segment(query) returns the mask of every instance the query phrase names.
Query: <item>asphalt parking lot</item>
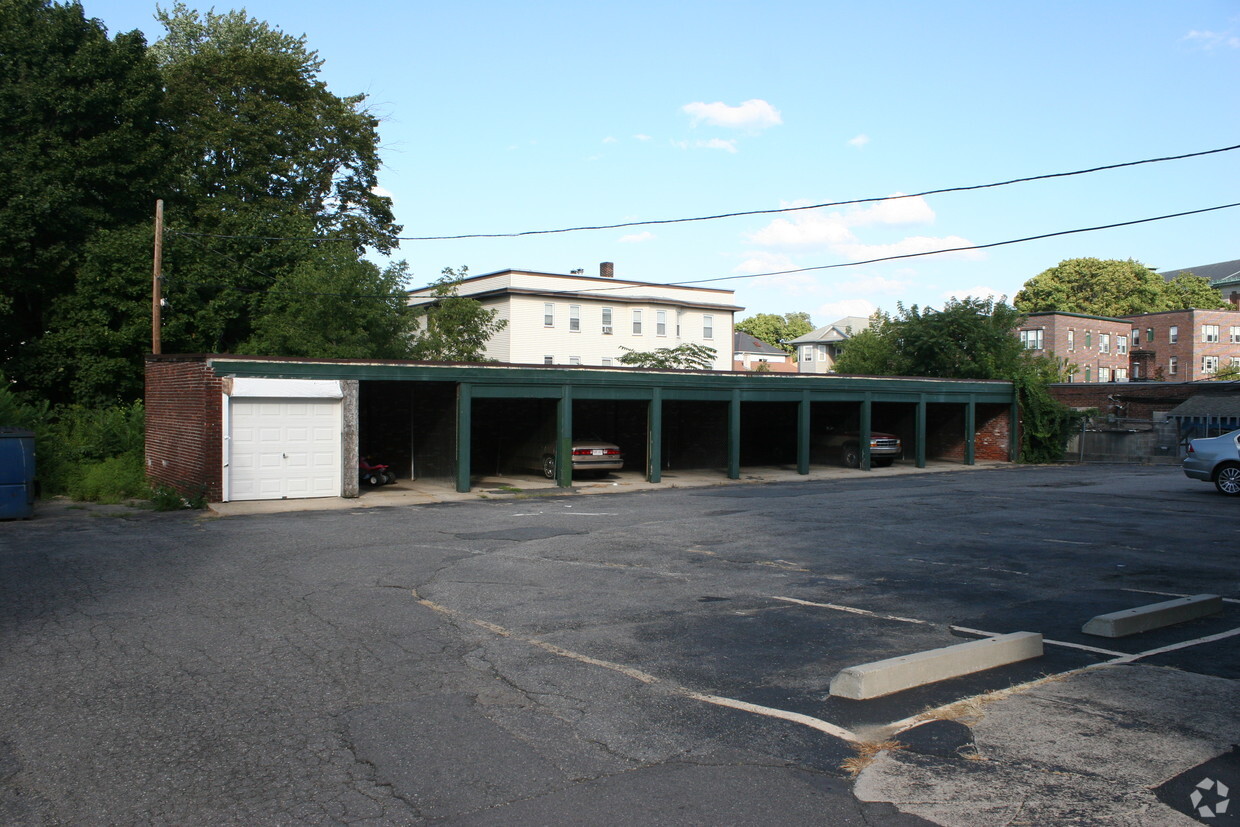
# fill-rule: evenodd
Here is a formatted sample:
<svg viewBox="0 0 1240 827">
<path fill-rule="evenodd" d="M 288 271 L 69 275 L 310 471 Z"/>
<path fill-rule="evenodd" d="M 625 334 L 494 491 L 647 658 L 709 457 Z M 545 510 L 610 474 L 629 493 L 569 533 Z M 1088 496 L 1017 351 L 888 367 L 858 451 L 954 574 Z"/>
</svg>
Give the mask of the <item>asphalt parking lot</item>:
<svg viewBox="0 0 1240 827">
<path fill-rule="evenodd" d="M 64 509 L 0 528 L 0 819 L 6 823 L 735 824 L 1235 824 L 1224 790 L 1240 789 L 1240 715 L 1240 504 L 1168 467 L 1010 468 L 911 475 L 855 472 L 824 480 L 634 492 L 607 496 L 518 496 L 430 505 L 222 517 Z M 828 697 L 830 678 L 844 667 L 1014 631 L 1043 633 L 1044 657 L 867 701 Z M 1222 614 L 1119 640 L 1083 635 L 1081 625 L 1097 614 L 1206 591 L 1225 598 Z"/>
</svg>

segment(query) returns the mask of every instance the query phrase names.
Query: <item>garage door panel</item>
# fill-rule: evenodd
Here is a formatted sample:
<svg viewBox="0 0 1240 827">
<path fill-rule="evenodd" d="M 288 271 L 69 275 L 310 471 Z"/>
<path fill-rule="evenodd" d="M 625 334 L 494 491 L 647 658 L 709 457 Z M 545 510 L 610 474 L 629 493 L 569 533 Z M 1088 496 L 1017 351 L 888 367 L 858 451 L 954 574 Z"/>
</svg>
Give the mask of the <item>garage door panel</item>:
<svg viewBox="0 0 1240 827">
<path fill-rule="evenodd" d="M 230 400 L 230 456 L 229 460 L 230 500 L 339 496 L 341 492 L 341 403 L 336 399 L 290 400 L 235 398 Z"/>
</svg>

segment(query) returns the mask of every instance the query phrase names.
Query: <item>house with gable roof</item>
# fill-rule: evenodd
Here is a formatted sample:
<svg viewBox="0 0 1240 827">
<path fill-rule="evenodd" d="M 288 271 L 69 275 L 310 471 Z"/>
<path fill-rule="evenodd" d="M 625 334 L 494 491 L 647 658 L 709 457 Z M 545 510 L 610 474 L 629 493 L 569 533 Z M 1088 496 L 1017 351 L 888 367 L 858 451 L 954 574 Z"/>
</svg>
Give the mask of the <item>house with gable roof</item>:
<svg viewBox="0 0 1240 827">
<path fill-rule="evenodd" d="M 856 333 L 868 329 L 870 322 L 866 317 L 849 316 L 838 320 L 790 341 L 797 349 L 797 368 L 799 373 L 833 373 L 843 343 Z"/>
</svg>

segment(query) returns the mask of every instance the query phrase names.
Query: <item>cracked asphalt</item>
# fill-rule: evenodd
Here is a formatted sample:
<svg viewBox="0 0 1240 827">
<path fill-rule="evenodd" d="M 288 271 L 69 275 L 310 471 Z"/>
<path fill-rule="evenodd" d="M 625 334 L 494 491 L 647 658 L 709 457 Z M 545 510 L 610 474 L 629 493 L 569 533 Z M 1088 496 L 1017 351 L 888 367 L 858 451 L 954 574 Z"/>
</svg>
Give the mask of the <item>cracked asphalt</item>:
<svg viewBox="0 0 1240 827">
<path fill-rule="evenodd" d="M 1235 503 L 1172 468 L 1004 468 L 1000 470 L 882 478 L 881 472 L 840 480 L 218 518 L 114 509 L 42 507 L 35 520 L 0 524 L 0 824 L 792 824 L 1179 823 L 1152 788 L 1240 741 L 1237 723 L 1240 609 L 1123 642 L 1082 637 L 1078 626 L 1095 613 L 1161 599 L 1150 594 L 1211 592 L 1240 599 Z M 1042 659 L 863 703 L 826 697 L 830 677 L 845 666 L 961 641 L 962 629 L 994 633 L 1031 629 L 1061 642 Z M 1091 716 L 1095 759 L 1085 767 L 1049 757 L 1083 735 L 1075 713 Z M 842 766 L 859 744 L 901 738 L 908 748 L 880 753 L 856 781 Z M 927 709 L 944 711 L 935 738 L 900 733 Z M 1112 801 L 1098 802 L 1098 787 L 1113 779 L 1125 787 Z M 1018 810 L 1004 797 L 1020 789 Z"/>
</svg>

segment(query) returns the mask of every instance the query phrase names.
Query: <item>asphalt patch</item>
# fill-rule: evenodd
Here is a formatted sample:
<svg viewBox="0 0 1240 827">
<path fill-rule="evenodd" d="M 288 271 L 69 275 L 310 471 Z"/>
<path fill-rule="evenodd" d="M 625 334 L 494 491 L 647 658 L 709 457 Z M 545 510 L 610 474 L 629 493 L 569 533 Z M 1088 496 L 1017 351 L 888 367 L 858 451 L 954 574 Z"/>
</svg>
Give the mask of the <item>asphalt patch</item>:
<svg viewBox="0 0 1240 827">
<path fill-rule="evenodd" d="M 1240 825 L 1240 746 L 1233 746 L 1231 750 L 1191 769 L 1171 779 L 1155 789 L 1156 797 L 1168 806 L 1203 823 L 1224 827 L 1228 825 Z"/>
<path fill-rule="evenodd" d="M 925 755 L 957 758 L 976 751 L 972 730 L 967 726 L 957 721 L 936 719 L 901 732 L 895 738 L 910 751 Z"/>
</svg>

